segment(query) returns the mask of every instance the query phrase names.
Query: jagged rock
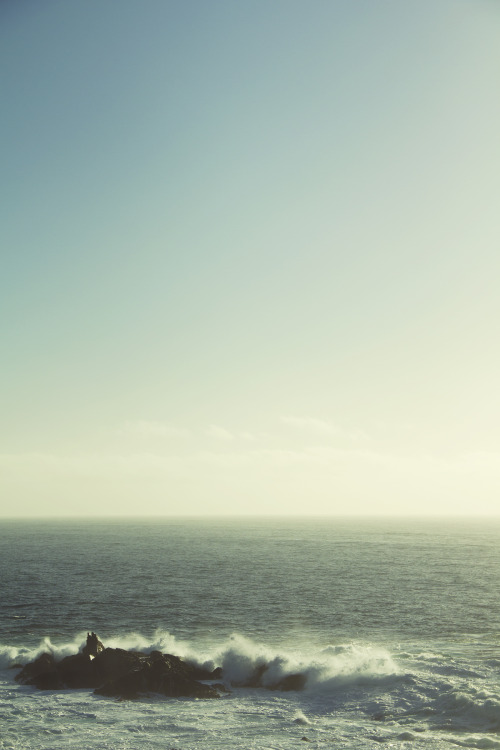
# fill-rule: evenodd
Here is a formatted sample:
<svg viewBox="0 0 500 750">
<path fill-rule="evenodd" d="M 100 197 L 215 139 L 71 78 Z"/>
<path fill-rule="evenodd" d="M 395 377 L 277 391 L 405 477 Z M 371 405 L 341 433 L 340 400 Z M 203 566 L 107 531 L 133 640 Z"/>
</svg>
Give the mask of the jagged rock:
<svg viewBox="0 0 500 750">
<path fill-rule="evenodd" d="M 217 670 L 213 673 L 185 662 L 175 656 L 154 651 L 150 655 L 116 648 L 105 648 L 94 633 L 88 635 L 86 647 L 79 654 L 56 661 L 52 654 L 42 654 L 38 659 L 24 667 L 15 678 L 23 684 L 32 685 L 40 689 L 93 688 L 97 694 L 125 698 L 135 698 L 144 693 L 158 693 L 170 697 L 216 698 L 220 696 L 217 689 L 198 680 L 212 680 L 221 673 Z"/>
<path fill-rule="evenodd" d="M 82 650 L 82 655 L 94 657 L 96 656 L 105 649 L 102 643 L 94 632 L 90 632 L 92 633 L 87 633 L 87 639 L 86 644 Z"/>
<path fill-rule="evenodd" d="M 153 652 L 147 656 L 130 652 L 124 652 L 129 654 L 128 658 L 129 664 L 125 674 L 121 672 L 121 662 L 115 662 L 112 669 L 108 669 L 108 677 L 102 686 L 96 689 L 95 694 L 125 698 L 136 698 L 142 693 L 152 692 L 171 697 L 219 698 L 219 692 L 215 687 L 201 683 L 199 679 L 212 679 L 213 674 L 189 664 L 172 655 Z M 135 662 L 130 661 L 130 654 L 135 658 Z M 116 655 L 111 655 L 114 661 Z"/>
<path fill-rule="evenodd" d="M 89 688 L 99 695 L 130 699 L 137 698 L 142 694 L 155 693 L 171 697 L 216 698 L 228 690 L 223 685 L 205 684 L 205 681 L 221 680 L 224 674 L 220 668 L 210 671 L 184 661 L 173 655 L 155 651 L 147 654 L 115 648 L 105 648 L 94 632 L 87 634 L 87 641 L 80 653 L 57 661 L 52 654 L 42 654 L 38 659 L 22 668 L 16 679 L 23 684 L 31 685 L 43 690 L 49 690 Z M 266 674 L 269 668 L 268 663 L 257 666 L 250 678 L 244 682 L 232 683 L 236 686 L 288 691 L 304 689 L 306 677 L 300 673 L 288 675 L 272 683 Z"/>
<path fill-rule="evenodd" d="M 64 688 L 64 684 L 57 668 L 57 664 L 52 654 L 46 653 L 42 653 L 37 659 L 23 667 L 20 673 L 16 676 L 16 680 L 23 684 L 37 686 L 39 689 L 52 690 Z"/>
</svg>

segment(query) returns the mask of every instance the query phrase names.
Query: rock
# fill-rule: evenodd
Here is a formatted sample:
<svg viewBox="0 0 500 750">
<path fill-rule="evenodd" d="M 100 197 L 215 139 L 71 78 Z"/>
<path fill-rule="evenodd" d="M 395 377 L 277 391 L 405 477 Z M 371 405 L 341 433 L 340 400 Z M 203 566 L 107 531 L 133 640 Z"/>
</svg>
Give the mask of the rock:
<svg viewBox="0 0 500 750">
<path fill-rule="evenodd" d="M 42 690 L 52 690 L 64 688 L 64 684 L 58 671 L 56 662 L 52 654 L 44 653 L 34 661 L 24 666 L 21 671 L 16 677 L 16 680 L 25 685 L 33 685 Z"/>
<path fill-rule="evenodd" d="M 302 725 L 306 725 L 310 724 L 310 722 L 307 718 L 303 716 L 296 717 L 293 721 L 294 724 Z"/>
<path fill-rule="evenodd" d="M 75 655 L 63 658 L 56 666 L 59 674 L 64 685 L 69 688 L 91 688 L 96 686 L 96 671 L 91 656 L 82 654 Z"/>
<path fill-rule="evenodd" d="M 108 662 L 108 677 L 102 686 L 95 690 L 96 694 L 124 698 L 137 698 L 140 694 L 151 692 L 170 697 L 216 698 L 220 695 L 215 687 L 201 683 L 198 679 L 211 679 L 211 673 L 197 668 L 172 655 L 153 652 L 148 656 L 131 652 L 124 652 L 129 654 L 127 658 L 127 669 L 122 673 L 121 668 L 125 662 L 116 661 L 116 654 L 111 655 L 115 663 L 111 666 Z"/>
<path fill-rule="evenodd" d="M 105 649 L 102 643 L 94 632 L 90 632 L 92 633 L 87 633 L 87 639 L 86 644 L 82 650 L 82 655 L 94 657 L 96 656 Z"/>
<path fill-rule="evenodd" d="M 94 633 L 87 635 L 87 643 L 80 653 L 57 662 L 51 654 L 42 654 L 38 659 L 24 667 L 15 679 L 23 684 L 32 685 L 40 689 L 94 688 L 96 694 L 123 698 L 136 698 L 143 693 L 157 693 L 170 697 L 219 698 L 219 691 L 211 685 L 203 684 L 200 680 L 211 680 L 220 672 L 210 672 L 183 661 L 176 656 L 154 651 L 150 655 L 116 648 L 105 648 Z"/>
<path fill-rule="evenodd" d="M 300 673 L 295 674 L 287 675 L 278 682 L 269 687 L 273 690 L 290 691 L 297 691 L 302 690 L 305 686 L 307 679 L 305 675 Z"/>
<path fill-rule="evenodd" d="M 184 661 L 176 656 L 155 651 L 148 654 L 116 648 L 105 648 L 94 632 L 87 634 L 87 641 L 80 653 L 56 661 L 51 653 L 42 654 L 38 659 L 22 668 L 16 679 L 23 684 L 33 686 L 43 690 L 78 689 L 85 688 L 94 689 L 95 694 L 127 699 L 138 698 L 142 694 L 155 693 L 170 697 L 217 698 L 227 689 L 223 685 L 205 684 L 205 681 L 221 680 L 224 674 L 220 668 L 210 671 Z M 306 677 L 301 673 L 287 675 L 271 684 L 268 674 L 269 665 L 264 663 L 257 666 L 249 679 L 234 686 L 287 691 L 304 689 Z"/>
</svg>

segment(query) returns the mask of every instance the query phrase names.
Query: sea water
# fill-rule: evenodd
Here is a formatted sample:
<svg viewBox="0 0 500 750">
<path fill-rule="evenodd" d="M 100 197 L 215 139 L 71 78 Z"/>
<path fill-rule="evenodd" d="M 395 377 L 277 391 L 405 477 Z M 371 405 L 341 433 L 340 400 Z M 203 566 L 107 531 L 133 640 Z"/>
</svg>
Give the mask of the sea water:
<svg viewBox="0 0 500 750">
<path fill-rule="evenodd" d="M 357 748 L 500 748 L 500 525 L 499 521 L 349 520 L 332 519 L 150 520 L 3 521 L 0 530 L 0 748 L 100 750 L 263 748 Z M 300 672 L 307 678 L 304 690 L 287 692 L 234 687 L 218 700 L 167 699 L 152 695 L 139 701 L 122 701 L 96 696 L 89 690 L 41 691 L 15 683 L 16 668 L 47 650 L 59 657 L 77 652 L 92 629 L 107 646 L 169 652 L 209 667 L 223 666 L 227 684 L 244 681 L 258 665 L 266 664 L 269 683 L 284 675 Z"/>
</svg>

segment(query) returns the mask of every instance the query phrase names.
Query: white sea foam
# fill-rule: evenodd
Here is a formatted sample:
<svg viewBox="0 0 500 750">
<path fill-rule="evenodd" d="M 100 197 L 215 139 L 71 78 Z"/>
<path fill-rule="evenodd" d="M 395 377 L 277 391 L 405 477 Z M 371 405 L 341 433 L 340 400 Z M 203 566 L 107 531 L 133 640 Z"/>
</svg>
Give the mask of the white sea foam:
<svg viewBox="0 0 500 750">
<path fill-rule="evenodd" d="M 30 659 L 23 660 L 22 650 L 14 646 L 0 645 L 0 669 L 5 669 L 17 663 L 23 664 Z"/>
<path fill-rule="evenodd" d="M 264 687 L 300 672 L 306 687 L 288 692 L 233 687 L 217 701 L 164 700 L 156 697 L 126 704 L 94 695 L 91 690 L 41 691 L 15 682 L 16 671 L 4 669 L 0 675 L 0 750 L 76 750 L 182 748 L 186 750 L 283 750 L 306 745 L 300 741 L 306 735 L 312 746 L 370 750 L 381 745 L 418 750 L 449 750 L 450 746 L 500 750 L 500 657 L 498 579 L 500 575 L 500 538 L 489 522 L 483 530 L 419 524 L 300 523 L 279 521 L 270 523 L 206 523 L 142 524 L 80 523 L 8 526 L 0 535 L 0 568 L 10 571 L 3 582 L 0 665 L 27 663 L 45 650 L 60 658 L 80 650 L 87 634 L 68 631 L 70 620 L 96 631 L 105 645 L 146 652 L 156 649 L 208 666 L 225 666 L 227 682 L 257 678 Z"/>
<path fill-rule="evenodd" d="M 12 666 L 18 664 L 24 665 L 37 658 L 43 653 L 51 653 L 57 661 L 67 656 L 72 655 L 77 653 L 85 643 L 86 633 L 80 633 L 71 641 L 60 643 L 53 642 L 50 636 L 44 637 L 35 647 L 19 646 L 13 646 L 0 644 L 0 668 L 4 669 Z"/>
<path fill-rule="evenodd" d="M 300 725 L 311 725 L 312 723 L 308 717 L 306 716 L 302 710 L 297 710 L 294 715 L 293 723 Z"/>
<path fill-rule="evenodd" d="M 65 729 L 57 742 L 61 729 L 77 721 L 80 741 L 67 746 L 77 749 L 82 746 L 98 748 L 97 736 L 91 726 L 98 719 L 111 738 L 117 739 L 122 731 L 134 736 L 134 747 L 153 748 L 161 731 L 168 731 L 173 746 L 200 748 L 211 738 L 209 745 L 215 749 L 224 747 L 243 748 L 254 742 L 263 723 L 274 739 L 268 746 L 288 748 L 292 737 L 299 742 L 304 732 L 315 742 L 326 732 L 330 742 L 348 748 L 369 748 L 376 741 L 410 743 L 416 748 L 430 747 L 444 749 L 453 738 L 454 744 L 484 750 L 500 750 L 496 734 L 500 729 L 500 696 L 493 689 L 480 688 L 475 681 L 447 674 L 447 660 L 413 658 L 415 672 L 409 671 L 408 659 L 404 657 L 405 671 L 387 649 L 375 644 L 354 641 L 320 648 L 270 645 L 236 634 L 227 639 L 203 644 L 177 638 L 167 631 L 157 630 L 149 637 L 136 633 L 101 638 L 105 646 L 139 650 L 146 653 L 156 649 L 175 654 L 209 667 L 222 666 L 231 692 L 223 700 L 196 705 L 188 702 L 173 705 L 153 699 L 144 705 L 127 707 L 126 715 L 119 705 L 93 696 L 90 691 L 73 691 L 50 695 L 15 685 L 13 673 L 3 673 L 4 706 L 9 710 L 5 715 L 14 736 L 19 711 L 34 727 L 37 723 L 29 701 L 40 711 L 40 732 L 51 731 L 44 748 L 62 747 Z M 3 646 L 0 650 L 2 666 L 29 661 L 45 650 L 59 658 L 78 651 L 85 642 L 86 632 L 80 632 L 72 639 L 61 642 L 48 636 L 32 647 Z M 252 680 L 258 672 L 262 687 L 271 687 L 285 677 L 299 673 L 305 677 L 305 690 L 282 693 L 233 687 Z M 225 742 L 223 727 L 230 727 L 233 745 Z M 438 666 L 442 667 L 442 675 L 435 674 Z M 88 745 L 82 744 L 88 732 Z"/>
<path fill-rule="evenodd" d="M 224 679 L 233 686 L 250 683 L 257 673 L 261 674 L 259 682 L 263 687 L 271 687 L 290 675 L 302 674 L 306 681 L 305 689 L 318 689 L 329 690 L 351 683 L 374 681 L 401 674 L 401 670 L 387 650 L 376 646 L 357 644 L 349 644 L 338 646 L 330 646 L 320 651 L 308 650 L 277 649 L 257 642 L 238 634 L 233 634 L 230 639 L 214 650 L 211 655 L 196 653 L 195 649 L 186 647 L 185 656 L 210 669 L 222 665 Z"/>
<path fill-rule="evenodd" d="M 65 657 L 78 653 L 85 644 L 87 632 L 82 631 L 69 641 L 59 642 L 46 635 L 35 647 L 21 646 L 0 645 L 0 668 L 7 668 L 17 664 L 23 665 L 37 658 L 43 653 L 51 653 L 57 661 Z M 197 654 L 193 652 L 189 643 L 177 640 L 172 634 L 162 630 L 157 630 L 152 638 L 148 638 L 136 633 L 132 633 L 100 639 L 105 647 L 118 648 L 146 653 L 156 650 L 177 655 L 182 658 L 197 660 Z"/>
<path fill-rule="evenodd" d="M 156 650 L 173 654 L 182 658 L 189 658 L 191 655 L 191 646 L 188 642 L 179 640 L 172 634 L 167 631 L 158 628 L 154 633 L 152 638 L 145 637 L 140 634 L 135 632 L 101 639 L 105 647 L 118 648 L 146 653 Z"/>
<path fill-rule="evenodd" d="M 120 648 L 148 653 L 154 650 L 170 653 L 209 669 L 222 666 L 224 678 L 229 685 L 236 686 L 250 683 L 256 674 L 260 672 L 259 685 L 270 687 L 291 675 L 300 674 L 305 677 L 306 689 L 329 690 L 351 683 L 369 682 L 400 674 L 400 669 L 386 650 L 372 645 L 352 644 L 330 646 L 320 651 L 304 651 L 274 648 L 237 634 L 222 643 L 199 649 L 191 642 L 179 640 L 168 631 L 156 630 L 152 638 L 133 633 L 101 639 L 105 647 Z M 45 652 L 50 653 L 58 660 L 78 652 L 85 643 L 86 633 L 77 633 L 72 641 L 60 643 L 47 636 L 35 648 L 4 646 L 0 648 L 0 663 L 4 668 L 17 663 L 25 664 Z"/>
</svg>

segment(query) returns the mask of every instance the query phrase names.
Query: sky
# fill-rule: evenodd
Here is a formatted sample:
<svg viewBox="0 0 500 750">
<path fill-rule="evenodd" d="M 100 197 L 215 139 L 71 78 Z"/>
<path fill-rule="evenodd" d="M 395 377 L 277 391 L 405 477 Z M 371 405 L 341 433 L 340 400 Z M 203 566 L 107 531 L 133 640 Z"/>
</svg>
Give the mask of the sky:
<svg viewBox="0 0 500 750">
<path fill-rule="evenodd" d="M 487 515 L 500 513 L 500 221 L 500 4 L 492 0 L 251 0 L 239 3 L 232 0 L 4 0 L 0 6 L 1 175 L 0 180 L 0 516 L 9 517 L 176 515 Z"/>
</svg>

